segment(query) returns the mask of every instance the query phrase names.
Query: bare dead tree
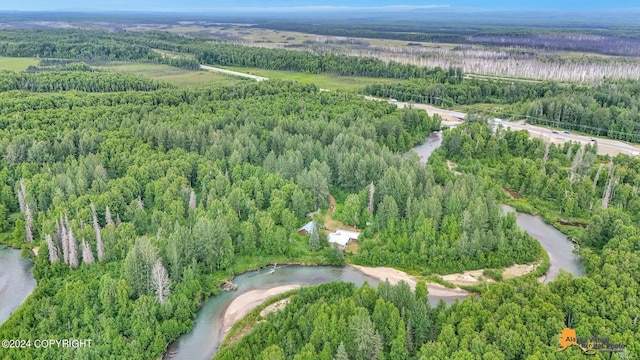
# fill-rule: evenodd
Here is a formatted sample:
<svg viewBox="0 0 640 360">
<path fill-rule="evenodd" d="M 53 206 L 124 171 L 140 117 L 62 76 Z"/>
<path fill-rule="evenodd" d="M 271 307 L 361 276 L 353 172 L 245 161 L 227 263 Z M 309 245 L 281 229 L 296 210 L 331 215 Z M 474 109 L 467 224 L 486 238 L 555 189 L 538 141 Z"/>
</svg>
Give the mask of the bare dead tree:
<svg viewBox="0 0 640 360">
<path fill-rule="evenodd" d="M 32 226 L 33 220 L 30 208 L 29 208 L 28 204 L 25 204 L 25 242 L 29 243 L 33 243 L 33 239 Z"/>
<path fill-rule="evenodd" d="M 89 245 L 85 239 L 83 239 L 82 242 L 82 262 L 88 265 L 92 264 L 94 261 L 94 257 L 91 249 Z"/>
<path fill-rule="evenodd" d="M 543 158 L 543 163 L 546 163 L 548 160 L 549 153 L 550 151 L 550 147 L 551 143 L 548 138 L 547 138 L 545 142 L 545 152 Z"/>
<path fill-rule="evenodd" d="M 605 189 L 602 200 L 602 208 L 607 208 L 610 201 L 612 197 L 614 187 L 618 184 L 619 178 L 614 178 L 615 170 L 615 165 L 612 164 L 614 163 L 610 163 L 608 180 Z"/>
<path fill-rule="evenodd" d="M 105 220 L 106 224 L 114 224 L 113 221 L 110 209 L 108 205 L 105 208 Z"/>
<path fill-rule="evenodd" d="M 24 214 L 26 210 L 26 203 L 27 195 L 26 186 L 23 178 L 21 178 L 19 182 L 18 198 L 20 210 Z"/>
<path fill-rule="evenodd" d="M 64 263 L 68 265 L 69 263 L 69 245 L 67 227 L 61 215 L 60 223 L 61 225 L 61 247 L 62 247 Z"/>
<path fill-rule="evenodd" d="M 121 223 L 120 217 L 119 214 L 119 212 L 116 217 L 116 219 L 115 226 L 118 227 Z"/>
<path fill-rule="evenodd" d="M 615 60 L 593 56 L 586 56 L 576 59 L 559 56 L 553 51 L 545 51 L 537 48 L 533 51 L 521 51 L 523 45 L 511 45 L 489 48 L 482 46 L 468 45 L 447 49 L 438 47 L 394 46 L 362 46 L 354 42 L 339 41 L 343 46 L 336 46 L 331 42 L 319 41 L 297 50 L 325 54 L 344 54 L 356 56 L 377 58 L 386 62 L 396 62 L 430 68 L 462 68 L 468 77 L 483 78 L 487 79 L 493 77 L 524 78 L 570 82 L 576 81 L 598 83 L 607 78 L 619 79 L 623 78 L 640 79 L 640 69 L 639 62 L 632 58 L 622 57 Z M 270 48 L 284 48 L 284 44 L 242 41 L 235 41 L 231 43 L 247 46 Z M 624 50 L 633 53 L 638 53 L 636 44 L 633 50 Z"/>
<path fill-rule="evenodd" d="M 371 215 L 373 215 L 374 209 L 374 201 L 375 187 L 373 182 L 371 182 L 369 192 L 370 192 L 369 197 L 368 210 Z"/>
<path fill-rule="evenodd" d="M 195 211 L 197 206 L 196 195 L 193 189 L 192 189 L 190 193 L 189 203 L 189 207 L 190 209 Z"/>
<path fill-rule="evenodd" d="M 96 209 L 93 203 L 91 203 L 91 207 L 93 220 L 93 228 L 95 233 L 96 239 L 96 247 L 98 259 L 101 262 L 104 257 L 104 249 L 103 242 L 101 236 L 101 229 L 98 222 Z"/>
<path fill-rule="evenodd" d="M 69 265 L 73 268 L 77 268 L 79 264 L 78 262 L 79 262 L 77 250 L 77 245 L 76 240 L 74 236 L 73 231 L 71 228 L 67 228 L 68 232 L 67 236 L 69 252 Z"/>
<path fill-rule="evenodd" d="M 45 239 L 47 244 L 49 255 L 50 263 L 55 263 L 53 262 L 59 261 L 58 252 L 56 245 L 54 243 L 50 234 L 46 234 Z"/>
<path fill-rule="evenodd" d="M 570 160 L 572 156 L 572 149 L 570 146 L 567 150 L 566 156 L 566 160 Z"/>
<path fill-rule="evenodd" d="M 582 146 L 581 145 L 575 156 L 573 159 L 571 171 L 569 179 L 571 183 L 573 183 L 578 170 L 578 169 L 582 163 L 584 154 L 584 147 Z"/>
<path fill-rule="evenodd" d="M 62 232 L 59 219 L 56 219 L 56 230 L 55 234 L 56 244 L 59 249 L 63 248 L 62 247 Z"/>
<path fill-rule="evenodd" d="M 597 186 L 597 185 L 602 169 L 604 165 L 602 162 L 599 166 L 593 182 L 593 186 L 595 190 Z"/>
<path fill-rule="evenodd" d="M 140 196 L 138 196 L 137 201 L 137 207 L 141 209 L 144 209 L 144 204 Z"/>
<path fill-rule="evenodd" d="M 169 278 L 167 272 L 160 259 L 157 259 L 153 267 L 152 272 L 152 280 L 155 290 L 157 297 L 159 303 L 164 303 L 168 298 L 170 294 L 170 283 Z"/>
</svg>

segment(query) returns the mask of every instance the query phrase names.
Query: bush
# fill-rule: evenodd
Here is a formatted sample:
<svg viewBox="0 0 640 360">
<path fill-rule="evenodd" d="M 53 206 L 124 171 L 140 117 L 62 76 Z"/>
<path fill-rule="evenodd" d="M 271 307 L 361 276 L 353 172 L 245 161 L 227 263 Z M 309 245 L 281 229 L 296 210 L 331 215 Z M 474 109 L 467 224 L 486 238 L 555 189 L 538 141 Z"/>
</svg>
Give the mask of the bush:
<svg viewBox="0 0 640 360">
<path fill-rule="evenodd" d="M 502 270 L 490 269 L 485 269 L 483 272 L 483 276 L 490 278 L 497 281 L 501 281 L 503 277 L 502 272 Z"/>
<path fill-rule="evenodd" d="M 328 259 L 328 263 L 332 265 L 345 265 L 346 261 L 344 256 L 343 251 L 340 250 L 334 247 L 331 247 L 328 251 L 327 257 Z"/>
</svg>

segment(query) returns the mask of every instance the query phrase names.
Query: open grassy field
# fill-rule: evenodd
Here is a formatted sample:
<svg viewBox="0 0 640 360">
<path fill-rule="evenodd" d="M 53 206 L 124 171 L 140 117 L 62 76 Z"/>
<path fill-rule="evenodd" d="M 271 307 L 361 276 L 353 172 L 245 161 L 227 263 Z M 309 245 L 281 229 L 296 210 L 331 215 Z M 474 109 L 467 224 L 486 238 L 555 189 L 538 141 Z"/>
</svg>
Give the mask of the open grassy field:
<svg viewBox="0 0 640 360">
<path fill-rule="evenodd" d="M 282 45 L 301 44 L 306 41 L 316 41 L 317 39 L 332 38 L 338 38 L 340 37 L 313 34 L 294 31 L 275 30 L 260 28 L 255 28 L 237 24 L 214 25 L 190 24 L 183 23 L 176 25 L 149 25 L 139 24 L 127 28 L 127 30 L 141 31 L 150 30 L 162 30 L 181 34 L 194 33 L 205 34 L 222 39 L 242 41 L 258 43 L 271 43 L 275 45 Z M 362 38 L 372 46 L 395 47 L 405 47 L 409 41 L 373 38 Z M 412 43 L 430 47 L 450 49 L 458 45 L 452 44 L 412 41 Z"/>
<path fill-rule="evenodd" d="M 398 79 L 341 76 L 329 74 L 314 74 L 290 71 L 272 70 L 268 70 L 256 68 L 232 67 L 222 67 L 227 69 L 250 74 L 262 76 L 272 79 L 291 80 L 304 84 L 313 83 L 322 89 L 333 90 L 356 90 L 370 84 L 379 83 L 387 83 L 398 82 Z"/>
<path fill-rule="evenodd" d="M 29 58 L 5 57 L 0 57 L 0 70 L 22 71 L 26 69 L 26 68 L 31 65 L 35 66 L 39 63 L 37 59 Z"/>
<path fill-rule="evenodd" d="M 142 64 L 120 63 L 114 63 L 109 65 L 101 67 L 101 69 L 109 71 L 136 74 L 146 76 L 159 81 L 164 81 L 179 86 L 198 86 L 227 85 L 234 84 L 243 81 L 251 81 L 240 78 L 212 72 L 204 71 L 191 71 L 160 64 Z"/>
</svg>

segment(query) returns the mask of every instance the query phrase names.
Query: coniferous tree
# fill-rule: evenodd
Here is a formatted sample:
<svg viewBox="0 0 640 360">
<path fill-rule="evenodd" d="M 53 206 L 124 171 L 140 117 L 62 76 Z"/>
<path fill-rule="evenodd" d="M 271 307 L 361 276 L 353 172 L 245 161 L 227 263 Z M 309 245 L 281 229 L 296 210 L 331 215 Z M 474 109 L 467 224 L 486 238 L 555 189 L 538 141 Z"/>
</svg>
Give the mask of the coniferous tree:
<svg viewBox="0 0 640 360">
<path fill-rule="evenodd" d="M 335 360 L 349 360 L 349 358 L 347 353 L 343 342 L 341 341 L 337 349 L 336 355 L 334 359 Z"/>
<path fill-rule="evenodd" d="M 153 268 L 158 259 L 157 251 L 148 238 L 137 238 L 134 245 L 129 251 L 123 263 L 123 275 L 133 290 L 136 297 L 137 296 L 150 293 L 155 290 L 153 282 Z"/>
<path fill-rule="evenodd" d="M 311 231 L 309 235 L 309 249 L 312 251 L 316 251 L 320 249 L 321 248 L 320 239 L 320 230 L 316 223 L 314 221 L 314 226 Z"/>
</svg>

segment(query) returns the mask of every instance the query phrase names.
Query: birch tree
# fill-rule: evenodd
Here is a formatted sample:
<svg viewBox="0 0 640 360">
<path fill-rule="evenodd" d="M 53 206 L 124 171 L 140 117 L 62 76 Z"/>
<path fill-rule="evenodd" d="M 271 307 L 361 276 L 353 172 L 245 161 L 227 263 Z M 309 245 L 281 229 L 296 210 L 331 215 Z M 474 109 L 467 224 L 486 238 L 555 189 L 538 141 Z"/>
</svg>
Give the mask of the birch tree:
<svg viewBox="0 0 640 360">
<path fill-rule="evenodd" d="M 160 259 L 157 260 L 153 267 L 152 272 L 152 280 L 158 302 L 162 304 L 167 300 L 170 294 L 170 281 L 167 272 Z"/>
</svg>

